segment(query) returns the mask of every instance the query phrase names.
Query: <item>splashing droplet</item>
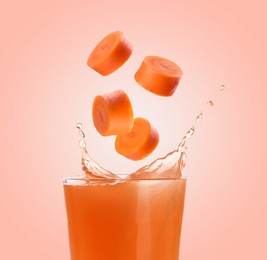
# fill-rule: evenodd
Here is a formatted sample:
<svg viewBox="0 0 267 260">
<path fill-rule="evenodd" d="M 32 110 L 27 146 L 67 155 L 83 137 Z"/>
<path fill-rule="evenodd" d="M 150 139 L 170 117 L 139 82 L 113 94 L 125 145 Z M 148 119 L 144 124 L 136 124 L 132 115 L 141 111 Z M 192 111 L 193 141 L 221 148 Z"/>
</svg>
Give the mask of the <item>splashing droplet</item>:
<svg viewBox="0 0 267 260">
<path fill-rule="evenodd" d="M 80 129 L 79 133 L 82 139 L 85 139 L 85 135 L 83 131 L 81 130 Z"/>
<path fill-rule="evenodd" d="M 86 143 L 83 139 L 79 141 L 79 144 L 81 148 L 86 148 Z"/>
<path fill-rule="evenodd" d="M 197 117 L 195 121 L 196 124 L 200 122 L 203 118 L 203 112 L 201 112 Z"/>
<path fill-rule="evenodd" d="M 82 123 L 78 123 L 77 122 L 76 127 L 79 131 L 79 134 L 81 138 L 79 141 L 79 144 L 80 148 L 85 149 L 86 147 L 86 143 L 84 139 L 85 139 L 85 135 L 82 129 L 83 126 Z"/>
<path fill-rule="evenodd" d="M 209 101 L 206 103 L 210 106 L 214 106 L 214 102 L 210 100 L 211 101 Z"/>
<path fill-rule="evenodd" d="M 184 160 L 185 162 L 187 148 L 186 144 L 188 139 L 191 139 L 195 132 L 195 129 L 197 125 L 203 118 L 203 111 L 196 117 L 195 122 L 195 124 L 188 130 L 182 139 L 182 140 L 178 146 L 177 151 L 181 153 L 184 153 Z"/>
<path fill-rule="evenodd" d="M 186 177 L 184 175 L 184 170 L 186 166 L 186 160 L 187 156 L 186 152 L 182 152 L 180 156 L 180 161 L 179 159 L 180 164 L 179 167 L 180 165 L 180 169 L 181 175 L 182 177 Z"/>
<path fill-rule="evenodd" d="M 194 133 L 195 129 L 193 126 L 191 129 L 189 129 L 185 136 L 185 139 L 187 139 L 191 138 Z"/>
<path fill-rule="evenodd" d="M 76 129 L 77 127 L 80 131 L 81 130 L 83 126 L 82 123 L 76 123 Z"/>
<path fill-rule="evenodd" d="M 222 84 L 220 87 L 220 90 L 224 90 L 225 86 L 225 85 Z"/>
</svg>

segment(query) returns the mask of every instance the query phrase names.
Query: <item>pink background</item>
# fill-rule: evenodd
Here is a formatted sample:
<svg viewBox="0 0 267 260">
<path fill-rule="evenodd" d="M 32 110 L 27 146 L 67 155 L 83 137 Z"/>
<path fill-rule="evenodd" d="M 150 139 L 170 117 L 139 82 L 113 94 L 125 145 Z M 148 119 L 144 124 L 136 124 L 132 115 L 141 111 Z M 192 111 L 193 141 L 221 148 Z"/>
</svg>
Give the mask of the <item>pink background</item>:
<svg viewBox="0 0 267 260">
<path fill-rule="evenodd" d="M 267 65 L 266 0 L 244 1 L 181 1 L 169 0 L 121 1 L 25 1 L 3 1 L 0 10 L 0 37 L 1 137 L 0 242 L 0 259 L 32 259 L 36 260 L 59 259 L 69 259 L 69 253 L 63 192 L 61 181 L 63 177 L 80 173 L 80 153 L 75 122 L 83 121 L 90 153 L 104 167 L 116 172 L 129 172 L 174 149 L 201 109 L 205 111 L 204 118 L 189 145 L 187 172 L 188 181 L 181 247 L 181 260 L 201 260 L 250 259 L 267 260 L 266 242 L 267 238 L 267 170 L 266 163 L 267 129 L 266 116 L 267 96 L 266 73 Z M 91 118 L 91 104 L 95 95 L 119 89 L 123 89 L 130 95 L 136 116 L 147 117 L 161 133 L 161 141 L 157 150 L 147 159 L 138 163 L 130 162 L 116 154 L 113 147 L 114 137 L 102 138 L 94 129 Z M 179 88 L 172 98 L 163 98 L 150 94 L 136 84 L 133 75 L 144 56 L 153 54 L 166 57 L 178 63 L 185 72 Z M 94 46 L 104 35 L 118 29 L 122 30 L 135 47 L 132 58 L 118 71 L 108 77 L 102 77 L 86 66 L 87 57 Z M 216 105 L 209 109 L 205 103 L 211 98 Z M 227 87 L 222 93 L 217 90 L 222 83 Z"/>
</svg>

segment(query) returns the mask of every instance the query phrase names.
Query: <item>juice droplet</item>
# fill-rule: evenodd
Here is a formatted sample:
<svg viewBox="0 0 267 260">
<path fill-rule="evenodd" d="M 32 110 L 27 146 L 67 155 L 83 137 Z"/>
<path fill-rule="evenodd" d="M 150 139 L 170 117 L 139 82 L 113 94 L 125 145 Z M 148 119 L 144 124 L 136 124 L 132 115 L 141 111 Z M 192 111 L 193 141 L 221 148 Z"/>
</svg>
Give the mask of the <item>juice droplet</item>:
<svg viewBox="0 0 267 260">
<path fill-rule="evenodd" d="M 199 113 L 195 120 L 195 124 L 188 130 L 182 139 L 182 141 L 180 142 L 176 151 L 180 154 L 179 164 L 181 176 L 185 177 L 184 176 L 184 172 L 183 171 L 185 167 L 186 163 L 187 149 L 186 142 L 187 144 L 188 139 L 191 139 L 195 132 L 195 129 L 197 125 L 203 118 L 203 111 L 200 112 L 202 113 Z"/>
<path fill-rule="evenodd" d="M 201 112 L 197 117 L 195 121 L 196 124 L 200 122 L 203 118 L 203 112 Z"/>
<path fill-rule="evenodd" d="M 85 139 L 85 135 L 82 129 L 83 126 L 82 123 L 78 123 L 77 122 L 76 127 L 79 131 L 79 134 L 81 138 L 81 140 L 79 140 L 79 144 L 80 148 L 85 149 L 86 147 L 86 143 L 84 139 Z"/>
<path fill-rule="evenodd" d="M 224 90 L 225 86 L 223 83 L 220 87 L 220 90 Z"/>
<path fill-rule="evenodd" d="M 86 142 L 84 140 L 80 140 L 79 142 L 79 146 L 82 148 L 86 148 Z"/>
<path fill-rule="evenodd" d="M 209 101 L 206 103 L 210 106 L 214 106 L 214 102 L 210 100 L 211 101 Z"/>
<path fill-rule="evenodd" d="M 187 139 L 191 138 L 194 133 L 195 129 L 193 126 L 191 129 L 189 129 L 185 136 L 185 139 Z"/>
<path fill-rule="evenodd" d="M 186 159 L 187 155 L 186 152 L 182 152 L 180 156 L 180 161 L 179 159 L 180 166 L 179 164 L 180 168 L 181 176 L 179 177 L 185 177 L 184 174 L 184 169 L 186 166 Z"/>
<path fill-rule="evenodd" d="M 77 127 L 80 131 L 81 130 L 83 126 L 82 123 L 76 123 L 76 129 Z"/>
</svg>

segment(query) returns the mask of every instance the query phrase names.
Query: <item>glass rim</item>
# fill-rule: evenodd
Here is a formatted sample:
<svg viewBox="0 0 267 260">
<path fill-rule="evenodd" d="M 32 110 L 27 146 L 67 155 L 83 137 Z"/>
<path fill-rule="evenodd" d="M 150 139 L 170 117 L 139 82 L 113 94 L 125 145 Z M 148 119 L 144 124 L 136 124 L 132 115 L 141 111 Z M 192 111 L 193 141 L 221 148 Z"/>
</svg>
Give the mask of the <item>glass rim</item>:
<svg viewBox="0 0 267 260">
<path fill-rule="evenodd" d="M 119 182 L 130 181 L 161 181 L 176 180 L 185 181 L 187 178 L 183 176 L 181 177 L 168 177 L 164 176 L 160 177 L 158 176 L 154 178 L 147 178 L 143 177 L 139 178 L 138 177 L 128 178 L 129 175 L 127 174 L 118 174 L 116 175 L 120 178 L 104 178 L 98 177 L 100 178 L 94 177 L 96 178 L 88 177 L 85 175 L 80 175 L 63 177 L 62 183 L 64 184 L 62 185 L 71 185 L 71 182 L 79 181 L 94 182 L 110 182 L 115 181 L 119 183 Z"/>
</svg>

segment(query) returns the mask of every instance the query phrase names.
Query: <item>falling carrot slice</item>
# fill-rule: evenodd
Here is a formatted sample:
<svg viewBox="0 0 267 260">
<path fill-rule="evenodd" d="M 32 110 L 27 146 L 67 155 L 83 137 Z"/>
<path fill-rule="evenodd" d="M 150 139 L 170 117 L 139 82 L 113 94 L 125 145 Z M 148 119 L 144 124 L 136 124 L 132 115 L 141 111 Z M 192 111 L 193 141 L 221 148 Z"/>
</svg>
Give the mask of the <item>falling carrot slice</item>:
<svg viewBox="0 0 267 260">
<path fill-rule="evenodd" d="M 104 76 L 109 75 L 123 65 L 128 59 L 131 55 L 132 51 L 132 47 L 121 31 L 115 31 L 108 35 L 103 39 L 99 42 L 90 55 L 87 62 L 87 65 L 99 73 Z"/>
<path fill-rule="evenodd" d="M 116 135 L 128 132 L 132 129 L 134 119 L 132 106 L 129 98 L 126 93 L 121 90 L 118 90 L 113 92 L 101 95 L 96 96 L 94 100 L 93 105 L 92 113 L 94 125 L 98 132 L 103 136 Z"/>
<path fill-rule="evenodd" d="M 129 133 L 122 134 L 117 136 L 115 142 L 115 148 L 118 153 L 129 159 L 134 160 L 139 160 L 143 159 L 153 152 L 158 144 L 159 140 L 159 135 L 156 129 L 151 125 L 149 121 L 143 118 L 135 118 L 133 127 Z"/>
<path fill-rule="evenodd" d="M 161 57 L 155 56 L 147 56 L 142 63 L 135 75 L 135 79 L 137 83 L 138 83 L 147 90 L 151 92 L 160 96 L 169 96 L 173 95 L 183 74 L 181 69 L 178 65 L 171 61 Z"/>
</svg>

